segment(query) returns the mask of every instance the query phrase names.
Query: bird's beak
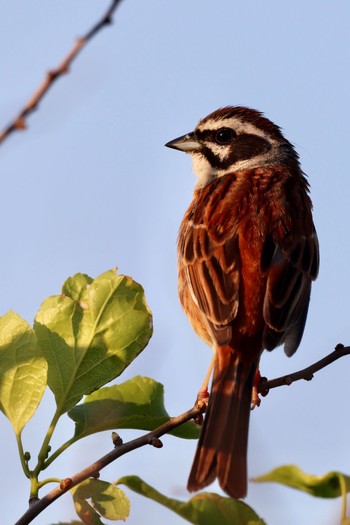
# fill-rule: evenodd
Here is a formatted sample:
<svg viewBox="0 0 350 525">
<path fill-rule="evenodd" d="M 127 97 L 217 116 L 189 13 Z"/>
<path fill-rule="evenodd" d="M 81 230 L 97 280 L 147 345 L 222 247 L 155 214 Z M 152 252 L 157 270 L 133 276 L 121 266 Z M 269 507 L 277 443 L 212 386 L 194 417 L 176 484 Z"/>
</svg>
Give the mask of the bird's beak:
<svg viewBox="0 0 350 525">
<path fill-rule="evenodd" d="M 190 153 L 200 149 L 201 145 L 195 137 L 193 132 L 187 134 L 177 138 L 165 144 L 165 146 L 171 148 L 185 152 Z"/>
</svg>

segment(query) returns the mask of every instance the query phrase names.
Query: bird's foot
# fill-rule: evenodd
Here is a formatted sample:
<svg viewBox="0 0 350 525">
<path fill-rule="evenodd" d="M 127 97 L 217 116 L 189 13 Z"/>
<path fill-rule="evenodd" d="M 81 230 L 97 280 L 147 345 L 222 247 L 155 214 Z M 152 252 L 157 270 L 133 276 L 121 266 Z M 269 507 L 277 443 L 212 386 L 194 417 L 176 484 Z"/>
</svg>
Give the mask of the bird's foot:
<svg viewBox="0 0 350 525">
<path fill-rule="evenodd" d="M 262 378 L 260 372 L 259 368 L 258 367 L 255 373 L 252 392 L 251 405 L 251 410 L 252 410 L 256 407 L 260 407 L 261 400 L 259 396 L 259 388 L 261 381 L 266 378 Z"/>
<path fill-rule="evenodd" d="M 261 401 L 260 396 L 264 397 L 268 394 L 269 390 L 268 385 L 268 378 L 261 376 L 259 369 L 256 369 L 253 385 L 251 404 L 251 409 L 253 409 L 257 406 L 260 406 Z"/>
<path fill-rule="evenodd" d="M 200 411 L 200 413 L 194 420 L 196 424 L 201 425 L 203 424 L 203 414 L 206 410 L 208 405 L 209 397 L 209 393 L 207 389 L 201 389 L 198 393 L 195 405 Z"/>
</svg>

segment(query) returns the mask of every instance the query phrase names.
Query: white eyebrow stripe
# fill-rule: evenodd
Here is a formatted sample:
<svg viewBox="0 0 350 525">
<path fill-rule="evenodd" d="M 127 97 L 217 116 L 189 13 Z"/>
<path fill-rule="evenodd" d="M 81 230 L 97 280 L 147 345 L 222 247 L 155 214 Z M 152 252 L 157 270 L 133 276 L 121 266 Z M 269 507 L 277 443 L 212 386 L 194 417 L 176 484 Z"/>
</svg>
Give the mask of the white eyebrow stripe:
<svg viewBox="0 0 350 525">
<path fill-rule="evenodd" d="M 255 125 L 248 122 L 242 122 L 242 120 L 237 117 L 230 117 L 232 118 L 218 120 L 214 119 L 210 119 L 204 122 L 199 124 L 196 129 L 202 132 L 206 130 L 212 130 L 214 131 L 224 127 L 230 128 L 234 130 L 237 134 L 250 134 L 258 136 L 268 140 L 272 144 L 278 142 L 272 138 L 270 134 L 265 132 Z"/>
</svg>

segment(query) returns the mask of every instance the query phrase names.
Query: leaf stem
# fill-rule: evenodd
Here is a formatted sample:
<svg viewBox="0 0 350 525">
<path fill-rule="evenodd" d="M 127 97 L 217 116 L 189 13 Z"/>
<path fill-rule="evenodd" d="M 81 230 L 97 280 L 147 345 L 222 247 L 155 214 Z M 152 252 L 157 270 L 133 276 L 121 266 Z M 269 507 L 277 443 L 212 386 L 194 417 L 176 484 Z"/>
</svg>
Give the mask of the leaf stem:
<svg viewBox="0 0 350 525">
<path fill-rule="evenodd" d="M 62 481 L 62 479 L 53 477 L 51 478 L 47 478 L 44 480 L 38 483 L 37 486 L 38 490 L 42 488 L 44 486 L 49 483 L 56 483 L 60 484 Z"/>
<path fill-rule="evenodd" d="M 341 492 L 342 499 L 341 516 L 341 523 L 345 523 L 347 516 L 346 517 L 347 503 L 347 491 L 346 482 L 343 475 L 339 475 L 339 479 Z"/>
<path fill-rule="evenodd" d="M 38 455 L 38 462 L 33 472 L 33 474 L 37 477 L 42 470 L 46 467 L 45 462 L 48 456 L 49 452 L 49 447 L 50 441 L 59 419 L 62 414 L 61 413 L 60 406 L 58 406 L 51 421 L 50 425 L 46 434 L 42 445 Z"/>
<path fill-rule="evenodd" d="M 19 434 L 16 434 L 16 439 L 21 463 L 24 473 L 27 478 L 30 478 L 30 470 L 28 466 L 28 461 L 26 460 L 24 451 L 21 437 L 21 433 L 17 433 Z"/>
<path fill-rule="evenodd" d="M 29 500 L 30 502 L 34 501 L 38 499 L 39 486 L 38 479 L 37 475 L 32 472 L 30 474 L 30 496 Z"/>
<path fill-rule="evenodd" d="M 64 443 L 55 451 L 48 457 L 46 459 L 42 468 L 42 470 L 46 469 L 57 457 L 73 444 L 77 441 L 76 440 L 73 436 L 72 438 L 68 440 Z"/>
</svg>

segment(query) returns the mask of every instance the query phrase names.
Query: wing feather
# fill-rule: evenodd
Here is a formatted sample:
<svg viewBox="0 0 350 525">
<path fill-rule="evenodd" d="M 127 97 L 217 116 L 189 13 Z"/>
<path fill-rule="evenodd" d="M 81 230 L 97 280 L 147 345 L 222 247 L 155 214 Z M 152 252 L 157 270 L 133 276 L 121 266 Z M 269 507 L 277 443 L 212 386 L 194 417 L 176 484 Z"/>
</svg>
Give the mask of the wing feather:
<svg viewBox="0 0 350 525">
<path fill-rule="evenodd" d="M 283 246 L 283 242 L 279 243 L 273 242 L 271 235 L 267 240 L 263 251 L 262 266 L 267 273 L 267 282 L 263 310 L 264 317 L 266 324 L 263 337 L 263 344 L 266 349 L 271 350 L 280 344 L 284 342 L 286 355 L 291 355 L 295 352 L 303 335 L 309 304 L 311 289 L 311 283 L 317 276 L 319 264 L 319 250 L 317 236 L 312 223 L 312 233 L 307 238 L 305 235 L 297 237 L 294 242 Z"/>
<path fill-rule="evenodd" d="M 211 324 L 220 326 L 229 324 L 236 316 L 238 308 L 239 274 L 239 263 L 237 238 L 228 240 L 227 244 L 215 245 L 213 241 L 209 239 L 208 233 L 203 229 L 193 227 L 193 231 L 191 235 L 194 245 L 199 246 L 199 241 L 197 238 L 199 231 L 202 245 L 206 246 L 206 250 L 201 252 L 201 257 L 197 257 L 192 261 L 187 260 L 187 269 L 188 283 L 199 307 Z"/>
</svg>

